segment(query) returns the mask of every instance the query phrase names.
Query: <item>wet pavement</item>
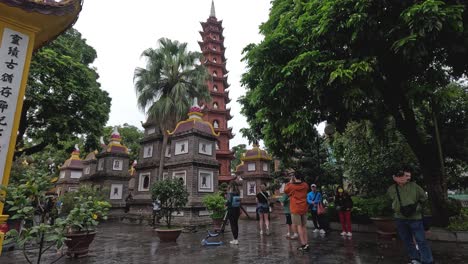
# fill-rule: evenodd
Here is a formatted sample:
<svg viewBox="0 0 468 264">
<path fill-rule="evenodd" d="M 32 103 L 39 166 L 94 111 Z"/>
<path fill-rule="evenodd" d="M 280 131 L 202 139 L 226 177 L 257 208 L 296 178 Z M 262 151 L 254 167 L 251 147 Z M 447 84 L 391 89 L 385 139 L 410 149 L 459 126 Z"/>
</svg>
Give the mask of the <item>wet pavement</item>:
<svg viewBox="0 0 468 264">
<path fill-rule="evenodd" d="M 106 223 L 100 226 L 99 231 L 90 249 L 90 256 L 79 259 L 73 259 L 63 258 L 56 263 L 98 263 L 102 264 L 115 263 L 165 263 L 188 264 L 202 263 L 206 264 L 215 263 L 263 263 L 267 264 L 282 263 L 330 263 L 383 264 L 408 263 L 400 240 L 379 239 L 376 234 L 366 233 L 353 233 L 353 238 L 342 238 L 338 232 L 332 232 L 323 237 L 313 233 L 309 227 L 310 251 L 305 253 L 297 251 L 298 241 L 292 241 L 284 239 L 285 231 L 283 221 L 274 221 L 271 228 L 273 233 L 269 236 L 260 236 L 257 230 L 257 221 L 240 220 L 240 225 L 239 245 L 230 245 L 229 241 L 233 238 L 228 225 L 225 234 L 218 238 L 226 243 L 221 246 L 202 246 L 200 242 L 207 232 L 202 228 L 195 232 L 182 233 L 177 243 L 160 243 L 156 235 L 149 226 L 130 225 L 118 223 Z M 468 256 L 468 244 L 440 242 L 431 242 L 435 263 L 466 263 Z M 20 250 L 14 250 L 3 254 L 0 258 L 0 264 L 26 263 Z M 48 255 L 43 263 L 49 263 L 54 255 Z"/>
</svg>

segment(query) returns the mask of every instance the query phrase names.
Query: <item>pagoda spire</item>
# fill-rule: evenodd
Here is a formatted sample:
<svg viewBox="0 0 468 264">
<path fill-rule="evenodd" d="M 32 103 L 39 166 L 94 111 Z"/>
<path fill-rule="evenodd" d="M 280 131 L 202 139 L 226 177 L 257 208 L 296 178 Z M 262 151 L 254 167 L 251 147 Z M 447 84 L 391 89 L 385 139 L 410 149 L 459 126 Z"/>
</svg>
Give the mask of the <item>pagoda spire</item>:
<svg viewBox="0 0 468 264">
<path fill-rule="evenodd" d="M 214 0 L 212 0 L 211 9 L 210 13 L 210 17 L 216 17 L 215 12 Z"/>
</svg>

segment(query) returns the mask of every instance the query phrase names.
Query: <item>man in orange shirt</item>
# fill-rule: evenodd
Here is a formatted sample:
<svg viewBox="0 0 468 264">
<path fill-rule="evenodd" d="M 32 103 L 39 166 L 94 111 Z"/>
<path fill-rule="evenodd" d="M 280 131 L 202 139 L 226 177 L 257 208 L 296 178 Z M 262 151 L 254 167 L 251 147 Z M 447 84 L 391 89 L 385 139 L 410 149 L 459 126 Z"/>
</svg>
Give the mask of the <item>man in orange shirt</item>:
<svg viewBox="0 0 468 264">
<path fill-rule="evenodd" d="M 307 213 L 308 209 L 307 196 L 309 187 L 307 183 L 305 183 L 303 177 L 300 175 L 295 173 L 291 173 L 292 175 L 290 182 L 286 185 L 284 191 L 290 198 L 290 209 L 291 213 L 292 223 L 297 226 L 299 237 L 301 244 L 297 249 L 301 251 L 308 251 L 309 249 L 306 224 L 307 222 Z"/>
</svg>

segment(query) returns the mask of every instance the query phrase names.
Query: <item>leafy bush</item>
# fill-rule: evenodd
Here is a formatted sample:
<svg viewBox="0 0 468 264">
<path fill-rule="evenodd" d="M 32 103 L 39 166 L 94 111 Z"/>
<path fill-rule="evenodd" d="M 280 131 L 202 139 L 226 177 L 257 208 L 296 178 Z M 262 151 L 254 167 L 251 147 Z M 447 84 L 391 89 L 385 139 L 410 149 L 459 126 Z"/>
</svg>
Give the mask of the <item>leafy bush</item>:
<svg viewBox="0 0 468 264">
<path fill-rule="evenodd" d="M 64 219 L 58 219 L 59 224 L 64 225 L 68 232 L 81 231 L 92 231 L 99 223 L 99 219 L 107 220 L 107 214 L 111 205 L 107 201 L 103 201 L 99 200 L 92 196 L 85 196 L 81 195 L 75 198 L 75 205 L 73 209 L 69 212 L 68 216 Z"/>
<path fill-rule="evenodd" d="M 468 208 L 463 208 L 458 215 L 450 218 L 450 223 L 448 227 L 449 230 L 454 231 L 468 231 Z"/>
<path fill-rule="evenodd" d="M 152 185 L 151 190 L 153 200 L 159 200 L 161 203 L 161 213 L 165 220 L 167 228 L 170 229 L 172 226 L 172 212 L 179 212 L 181 208 L 185 206 L 188 201 L 189 194 L 186 189 L 185 185 L 180 180 L 176 179 L 167 179 L 158 181 Z"/>
<path fill-rule="evenodd" d="M 225 210 L 225 203 L 226 201 L 224 197 L 222 197 L 221 193 L 216 193 L 212 194 L 209 194 L 204 196 L 202 201 L 205 206 L 206 206 L 207 210 L 211 212 L 211 218 L 216 219 L 218 219 L 223 218 Z"/>
<path fill-rule="evenodd" d="M 448 211 L 449 217 L 457 216 L 461 214 L 462 206 L 461 201 L 453 198 L 449 198 L 448 201 Z"/>
<path fill-rule="evenodd" d="M 60 199 L 62 203 L 60 215 L 68 215 L 71 210 L 75 207 L 76 201 L 76 197 L 82 196 L 85 197 L 92 197 L 96 200 L 103 201 L 108 201 L 108 197 L 107 194 L 108 190 L 107 189 L 97 190 L 90 186 L 86 185 L 83 185 L 79 187 L 78 191 L 74 192 L 68 192 L 63 195 Z"/>
<path fill-rule="evenodd" d="M 356 212 L 356 214 L 363 216 L 366 215 L 370 217 L 388 217 L 393 215 L 393 211 L 391 201 L 391 199 L 385 195 L 375 197 L 371 198 L 353 197 L 353 201 Z"/>
</svg>

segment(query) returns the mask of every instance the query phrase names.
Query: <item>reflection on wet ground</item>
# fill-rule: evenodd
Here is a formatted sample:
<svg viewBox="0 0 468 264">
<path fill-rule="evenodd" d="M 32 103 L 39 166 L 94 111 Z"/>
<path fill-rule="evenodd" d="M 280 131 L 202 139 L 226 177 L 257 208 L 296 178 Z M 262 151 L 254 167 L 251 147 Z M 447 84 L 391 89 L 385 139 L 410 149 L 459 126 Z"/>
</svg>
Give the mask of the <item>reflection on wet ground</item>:
<svg viewBox="0 0 468 264">
<path fill-rule="evenodd" d="M 352 238 L 342 238 L 337 231 L 323 236 L 313 233 L 309 228 L 310 251 L 305 253 L 297 252 L 299 242 L 284 239 L 285 229 L 282 220 L 273 222 L 271 236 L 260 236 L 257 230 L 257 221 L 240 221 L 239 245 L 230 245 L 229 242 L 232 238 L 231 232 L 226 232 L 223 236 L 212 239 L 220 239 L 226 243 L 221 246 L 203 247 L 200 242 L 205 237 L 206 231 L 202 229 L 192 233 L 183 233 L 179 238 L 177 243 L 160 243 L 156 235 L 149 226 L 141 226 L 116 223 L 107 223 L 100 226 L 98 234 L 90 249 L 90 256 L 82 259 L 71 259 L 63 258 L 58 263 L 98 263 L 102 264 L 115 263 L 172 263 L 176 264 L 215 263 L 263 263 L 267 264 L 282 263 L 329 263 L 384 264 L 407 263 L 407 259 L 400 241 L 394 240 L 379 239 L 375 234 L 365 233 L 354 233 Z M 462 263 L 468 259 L 468 244 L 462 244 L 438 242 L 431 242 L 436 263 Z M 5 252 L 0 259 L 1 264 L 25 263 L 21 250 L 16 250 L 9 252 Z M 46 259 L 50 259 L 56 255 L 49 255 Z"/>
</svg>

